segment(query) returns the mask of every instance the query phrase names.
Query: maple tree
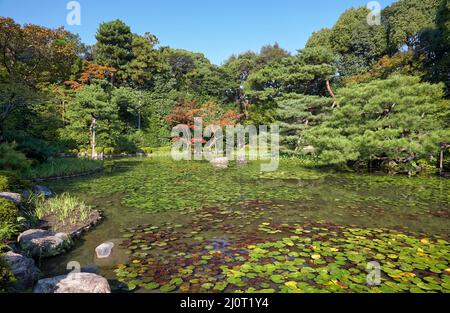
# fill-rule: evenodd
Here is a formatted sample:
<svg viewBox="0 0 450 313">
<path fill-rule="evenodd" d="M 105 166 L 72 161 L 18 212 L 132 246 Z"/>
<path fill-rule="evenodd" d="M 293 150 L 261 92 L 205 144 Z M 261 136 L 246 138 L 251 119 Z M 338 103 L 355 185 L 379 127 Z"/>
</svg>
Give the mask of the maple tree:
<svg viewBox="0 0 450 313">
<path fill-rule="evenodd" d="M 190 129 L 194 129 L 194 118 L 202 118 L 203 124 L 204 126 L 215 125 L 222 127 L 236 125 L 241 115 L 232 109 L 226 110 L 213 102 L 209 102 L 201 104 L 194 100 L 182 100 L 177 102 L 169 115 L 165 117 L 165 120 L 169 122 L 172 126 L 181 125 L 187 125 Z"/>
<path fill-rule="evenodd" d="M 195 118 L 201 118 L 203 127 L 206 128 L 209 126 L 215 126 L 223 128 L 227 126 L 233 126 L 237 125 L 242 114 L 238 113 L 232 109 L 227 110 L 219 106 L 213 102 L 209 102 L 202 104 L 194 100 L 183 100 L 177 102 L 169 115 L 164 118 L 172 127 L 187 126 L 188 128 L 193 130 L 195 127 Z M 194 138 L 190 141 L 193 143 L 200 141 L 204 144 L 206 142 L 205 138 L 200 139 L 198 138 Z M 179 138 L 175 138 L 177 141 Z"/>
<path fill-rule="evenodd" d="M 90 85 L 96 80 L 110 79 L 114 79 L 114 76 L 117 70 L 111 67 L 103 65 L 99 65 L 94 63 L 90 61 L 85 60 L 83 64 L 83 71 L 80 76 L 76 81 L 71 80 L 65 81 L 65 84 L 76 90 L 81 89 L 85 85 Z"/>
</svg>

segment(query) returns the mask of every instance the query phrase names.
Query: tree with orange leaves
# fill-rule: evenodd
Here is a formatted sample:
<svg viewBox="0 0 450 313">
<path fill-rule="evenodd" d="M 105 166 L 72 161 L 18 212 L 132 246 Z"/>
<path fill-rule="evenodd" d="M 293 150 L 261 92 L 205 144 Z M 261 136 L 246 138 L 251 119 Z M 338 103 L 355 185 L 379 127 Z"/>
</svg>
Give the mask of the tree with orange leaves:
<svg viewBox="0 0 450 313">
<path fill-rule="evenodd" d="M 177 102 L 169 115 L 164 118 L 172 128 L 183 124 L 193 130 L 195 125 L 194 120 L 196 118 L 201 118 L 203 127 L 207 127 L 213 125 L 223 128 L 227 126 L 233 126 L 237 125 L 242 114 L 240 114 L 233 109 L 227 110 L 213 102 L 209 102 L 201 104 L 194 100 L 183 100 Z M 194 143 L 200 139 L 198 138 L 193 138 L 190 143 Z M 206 139 L 202 137 L 201 142 L 205 144 Z"/>
<path fill-rule="evenodd" d="M 52 29 L 40 26 L 29 24 L 22 27 L 11 18 L 0 17 L 0 142 L 4 140 L 5 125 L 11 114 L 20 108 L 27 109 L 37 96 L 36 92 L 42 91 L 49 84 L 64 82 L 70 75 L 70 71 L 73 64 L 78 57 L 79 48 L 76 36 L 62 28 Z"/>
<path fill-rule="evenodd" d="M 72 81 L 74 80 L 64 82 L 72 89 L 77 90 L 81 89 L 84 85 L 88 85 L 92 84 L 94 80 L 98 80 L 109 79 L 113 80 L 115 74 L 117 70 L 109 66 L 99 65 L 89 61 L 85 60 L 83 63 L 83 71 L 77 81 Z"/>
<path fill-rule="evenodd" d="M 209 125 L 216 125 L 222 127 L 236 125 L 241 115 L 234 110 L 227 110 L 219 106 L 213 102 L 209 102 L 201 104 L 194 100 L 182 100 L 177 102 L 172 111 L 165 119 L 171 126 L 182 125 L 187 125 L 190 129 L 194 129 L 194 118 L 202 118 L 203 124 L 205 127 Z"/>
</svg>

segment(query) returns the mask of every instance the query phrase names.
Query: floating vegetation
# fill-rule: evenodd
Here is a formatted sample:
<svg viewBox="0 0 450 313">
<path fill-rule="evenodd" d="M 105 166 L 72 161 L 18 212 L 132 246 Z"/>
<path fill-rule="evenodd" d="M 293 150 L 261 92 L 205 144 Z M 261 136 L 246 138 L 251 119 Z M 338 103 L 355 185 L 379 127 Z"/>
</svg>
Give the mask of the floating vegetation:
<svg viewBox="0 0 450 313">
<path fill-rule="evenodd" d="M 130 262 L 119 266 L 115 271 L 119 281 L 123 283 L 126 290 L 134 290 L 138 288 L 163 292 L 371 292 L 450 292 L 450 243 L 440 236 L 426 236 L 416 233 L 407 233 L 389 229 L 349 227 L 323 222 L 306 221 L 300 224 L 265 222 L 251 223 L 267 213 L 267 203 L 255 201 L 246 203 L 247 210 L 245 216 L 242 211 L 213 207 L 198 211 L 190 224 L 180 227 L 167 223 L 161 226 L 142 225 L 126 230 L 122 245 L 130 256 Z M 367 264 L 374 261 L 381 265 L 380 285 L 370 286 L 367 282 Z"/>
<path fill-rule="evenodd" d="M 116 286 L 119 290 L 156 292 L 449 292 L 449 240 L 450 180 L 418 177 L 362 175 L 305 169 L 294 160 L 281 160 L 279 170 L 271 173 L 262 173 L 258 162 L 251 162 L 246 166 L 217 171 L 206 162 L 175 162 L 167 157 L 141 160 L 118 160 L 111 171 L 98 176 L 50 184 L 53 190 L 82 196 L 88 205 L 105 207 L 106 221 L 86 237 L 86 243 L 76 250 L 60 258 L 51 259 L 45 266 L 56 274 L 65 273 L 65 266 L 55 272 L 54 268 L 76 259 L 87 265 L 92 262 L 93 247 L 106 240 L 122 237 L 122 244 L 117 247 L 123 249 L 129 259 L 111 272 L 109 268 L 101 269 L 103 275 L 118 282 Z M 379 262 L 381 285 L 367 285 L 368 262 Z"/>
<path fill-rule="evenodd" d="M 433 229 L 439 226 L 439 232 L 448 230 L 448 222 L 438 221 L 448 217 L 450 198 L 450 180 L 435 178 L 366 175 L 326 172 L 303 168 L 293 160 L 281 160 L 279 169 L 274 172 L 260 172 L 260 162 L 251 163 L 245 167 L 232 167 L 224 171 L 217 172 L 206 162 L 177 162 L 167 158 L 154 158 L 141 161 L 131 160 L 117 161 L 112 173 L 91 178 L 74 180 L 63 184 L 54 183 L 51 187 L 58 191 L 87 196 L 95 202 L 119 196 L 121 206 L 145 213 L 156 213 L 172 211 L 183 211 L 245 200 L 256 199 L 300 204 L 308 210 L 315 210 L 320 219 L 324 218 L 337 223 L 355 223 L 370 226 L 393 226 L 394 221 L 411 222 L 408 227 L 418 227 L 420 231 L 437 231 Z"/>
</svg>

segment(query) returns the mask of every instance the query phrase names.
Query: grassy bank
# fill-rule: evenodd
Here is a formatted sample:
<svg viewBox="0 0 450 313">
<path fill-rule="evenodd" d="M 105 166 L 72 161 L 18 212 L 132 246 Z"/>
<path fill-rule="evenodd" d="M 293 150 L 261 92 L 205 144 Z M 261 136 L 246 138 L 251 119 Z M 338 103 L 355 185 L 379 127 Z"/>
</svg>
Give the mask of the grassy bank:
<svg viewBox="0 0 450 313">
<path fill-rule="evenodd" d="M 97 170 L 102 168 L 102 161 L 94 160 L 81 159 L 71 158 L 65 159 L 54 159 L 45 163 L 32 167 L 25 172 L 25 176 L 30 179 L 59 177 L 72 175 L 85 173 Z"/>
</svg>

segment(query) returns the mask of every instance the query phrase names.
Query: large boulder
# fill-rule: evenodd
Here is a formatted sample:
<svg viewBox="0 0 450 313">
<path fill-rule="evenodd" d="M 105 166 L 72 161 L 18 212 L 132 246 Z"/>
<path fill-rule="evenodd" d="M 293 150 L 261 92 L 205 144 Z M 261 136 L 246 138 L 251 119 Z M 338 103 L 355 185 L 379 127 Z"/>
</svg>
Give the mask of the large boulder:
<svg viewBox="0 0 450 313">
<path fill-rule="evenodd" d="M 35 185 L 33 188 L 33 192 L 37 195 L 39 196 L 43 196 L 47 198 L 51 197 L 55 194 L 47 187 L 39 185 Z"/>
<path fill-rule="evenodd" d="M 37 229 L 31 229 L 26 231 L 19 235 L 18 240 L 20 246 L 23 251 L 28 255 L 34 257 L 49 257 L 58 255 L 65 252 L 71 246 L 72 242 L 70 236 L 65 233 L 56 233 L 49 231 Z"/>
<path fill-rule="evenodd" d="M 9 251 L 3 255 L 3 259 L 9 264 L 11 272 L 15 277 L 16 279 L 12 287 L 17 290 L 25 290 L 33 287 L 34 282 L 39 278 L 40 273 L 39 269 L 35 265 L 34 260 L 25 256 Z"/>
<path fill-rule="evenodd" d="M 222 158 L 215 158 L 211 160 L 210 159 L 210 164 L 214 166 L 214 167 L 221 168 L 227 168 L 229 164 L 229 162 L 228 158 L 224 157 L 220 157 Z"/>
<path fill-rule="evenodd" d="M 21 204 L 22 198 L 21 194 L 9 192 L 0 192 L 0 198 L 4 198 L 5 199 L 13 202 L 17 205 Z"/>
<path fill-rule="evenodd" d="M 34 293 L 110 293 L 111 291 L 108 281 L 104 278 L 96 274 L 90 273 L 73 273 L 71 274 L 58 276 L 39 280 L 33 290 Z"/>
</svg>

